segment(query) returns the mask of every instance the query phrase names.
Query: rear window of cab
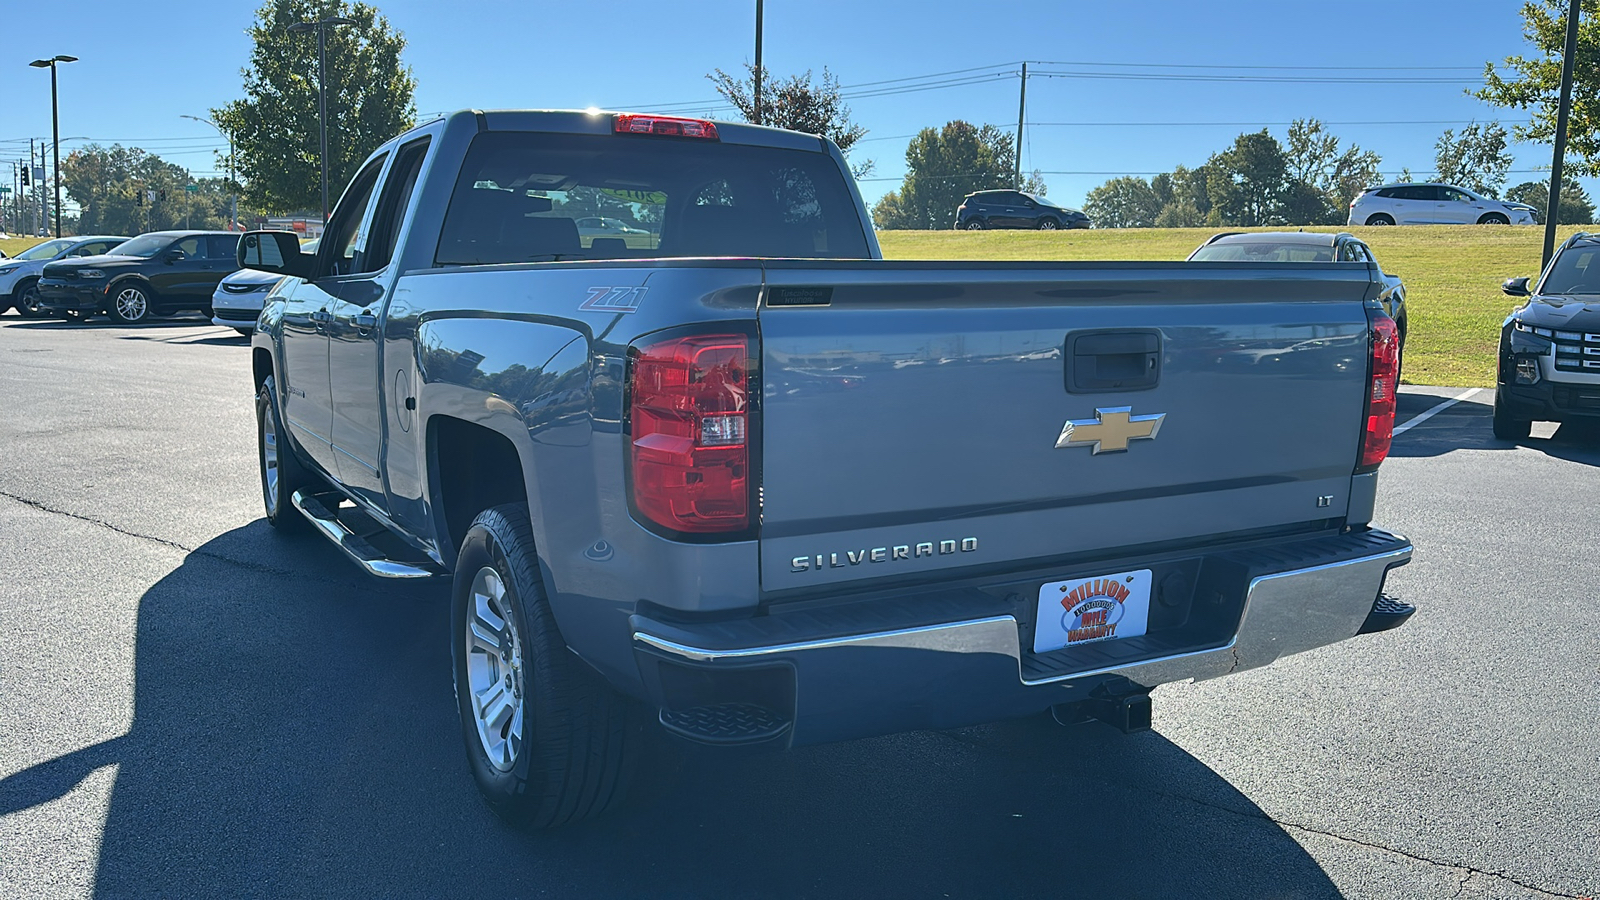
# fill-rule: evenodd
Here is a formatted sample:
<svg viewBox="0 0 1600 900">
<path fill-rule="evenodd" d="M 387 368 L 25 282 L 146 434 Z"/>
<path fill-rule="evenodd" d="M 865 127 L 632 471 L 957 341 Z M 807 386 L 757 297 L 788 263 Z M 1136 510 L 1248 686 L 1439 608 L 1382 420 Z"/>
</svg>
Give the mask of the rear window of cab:
<svg viewBox="0 0 1600 900">
<path fill-rule="evenodd" d="M 678 257 L 869 258 L 870 252 L 855 201 L 837 164 L 825 153 L 725 143 L 713 140 L 622 134 L 586 135 L 533 132 L 487 132 L 477 135 L 469 149 L 448 208 L 436 256 L 438 265 L 472 265 L 548 261 Z"/>
</svg>

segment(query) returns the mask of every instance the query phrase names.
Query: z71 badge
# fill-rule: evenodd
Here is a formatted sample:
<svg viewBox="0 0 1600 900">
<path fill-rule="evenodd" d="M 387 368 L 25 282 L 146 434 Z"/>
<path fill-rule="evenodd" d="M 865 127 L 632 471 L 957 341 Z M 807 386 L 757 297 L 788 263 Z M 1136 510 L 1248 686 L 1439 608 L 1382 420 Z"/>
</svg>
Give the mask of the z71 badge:
<svg viewBox="0 0 1600 900">
<path fill-rule="evenodd" d="M 632 313 L 637 311 L 647 291 L 647 287 L 641 286 L 631 287 L 595 286 L 587 289 L 588 299 L 581 304 L 579 309 L 609 312 Z"/>
</svg>

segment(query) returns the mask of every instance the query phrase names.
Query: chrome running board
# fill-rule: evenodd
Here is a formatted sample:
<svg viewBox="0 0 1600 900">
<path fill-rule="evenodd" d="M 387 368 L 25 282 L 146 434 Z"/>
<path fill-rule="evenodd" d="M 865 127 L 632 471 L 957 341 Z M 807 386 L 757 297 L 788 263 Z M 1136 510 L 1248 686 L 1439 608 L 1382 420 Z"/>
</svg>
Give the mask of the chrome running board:
<svg viewBox="0 0 1600 900">
<path fill-rule="evenodd" d="M 416 579 L 436 577 L 445 574 L 444 570 L 430 560 L 398 560 L 388 557 L 367 539 L 377 533 L 388 534 L 382 525 L 353 506 L 340 508 L 346 497 L 335 491 L 314 494 L 296 490 L 291 497 L 291 504 L 314 525 L 316 529 L 371 575 L 388 579 Z"/>
</svg>

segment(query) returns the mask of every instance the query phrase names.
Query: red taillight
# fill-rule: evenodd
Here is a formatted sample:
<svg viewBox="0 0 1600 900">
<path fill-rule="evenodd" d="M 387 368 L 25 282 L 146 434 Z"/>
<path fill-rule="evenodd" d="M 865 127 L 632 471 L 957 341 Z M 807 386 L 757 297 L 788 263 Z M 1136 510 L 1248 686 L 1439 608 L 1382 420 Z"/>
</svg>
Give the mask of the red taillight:
<svg viewBox="0 0 1600 900">
<path fill-rule="evenodd" d="M 714 140 L 719 140 L 716 125 L 710 121 L 689 118 L 632 114 L 619 114 L 614 117 L 614 133 L 644 134 L 696 138 Z"/>
<path fill-rule="evenodd" d="M 1399 362 L 1399 334 L 1395 320 L 1379 312 L 1371 318 L 1371 347 L 1369 395 L 1367 400 L 1365 424 L 1358 471 L 1369 471 L 1377 468 L 1386 458 L 1390 451 L 1396 408 Z"/>
<path fill-rule="evenodd" d="M 748 401 L 750 338 L 741 334 L 707 334 L 660 340 L 631 348 L 630 403 L 630 455 L 633 500 L 636 511 L 651 522 L 676 532 L 701 533 L 740 531 L 750 525 L 750 429 Z"/>
</svg>

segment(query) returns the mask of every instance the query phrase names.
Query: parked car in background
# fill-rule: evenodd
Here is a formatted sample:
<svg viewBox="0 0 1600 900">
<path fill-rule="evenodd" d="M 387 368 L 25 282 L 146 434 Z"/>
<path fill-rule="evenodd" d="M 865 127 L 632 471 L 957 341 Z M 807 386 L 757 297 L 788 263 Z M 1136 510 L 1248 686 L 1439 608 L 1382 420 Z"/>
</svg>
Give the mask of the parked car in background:
<svg viewBox="0 0 1600 900">
<path fill-rule="evenodd" d="M 1527 204 L 1496 200 L 1458 186 L 1434 183 L 1424 184 L 1402 183 L 1366 189 L 1352 201 L 1347 225 L 1465 224 L 1535 225 L 1535 208 Z"/>
<path fill-rule="evenodd" d="M 37 285 L 43 310 L 70 318 L 84 318 L 103 312 L 122 324 L 139 324 L 154 316 L 195 309 L 211 316 L 211 298 L 220 280 L 240 268 L 235 259 L 239 234 L 224 232 L 170 231 L 147 233 L 118 246 L 111 254 L 47 263 Z"/>
<path fill-rule="evenodd" d="M 242 335 L 253 335 L 256 321 L 272 288 L 282 280 L 283 276 L 247 268 L 236 271 L 221 280 L 212 296 L 212 322 L 216 325 L 233 328 Z M 319 241 L 314 240 L 301 244 L 303 252 L 315 254 Z"/>
<path fill-rule="evenodd" d="M 1367 244 L 1349 233 L 1293 232 L 1238 232 L 1216 234 L 1190 255 L 1188 261 L 1307 263 L 1348 262 L 1366 265 L 1375 283 L 1383 285 L 1376 299 L 1395 322 L 1398 330 L 1400 363 L 1403 367 L 1403 355 L 1408 325 L 1405 303 L 1405 287 L 1401 278 L 1385 271 Z"/>
<path fill-rule="evenodd" d="M 651 234 L 648 230 L 628 225 L 619 219 L 608 217 L 585 217 L 574 220 L 580 236 L 639 235 Z"/>
<path fill-rule="evenodd" d="M 1505 319 L 1500 338 L 1493 423 L 1495 437 L 1505 440 L 1523 440 L 1529 436 L 1533 421 L 1566 422 L 1580 420 L 1600 424 L 1600 235 L 1579 232 L 1563 243 L 1537 284 L 1532 290 L 1526 277 L 1510 279 L 1502 286 L 1506 295 L 1528 298 Z"/>
<path fill-rule="evenodd" d="M 22 317 L 35 318 L 46 314 L 40 307 L 36 284 L 46 264 L 59 259 L 93 256 L 104 254 L 130 239 L 124 236 L 109 236 L 97 235 L 54 239 L 39 244 L 0 264 L 0 314 L 14 306 Z"/>
<path fill-rule="evenodd" d="M 957 210 L 956 227 L 963 230 L 981 230 L 993 228 L 1018 228 L 1044 230 L 1071 228 L 1090 228 L 1091 220 L 1081 211 L 1062 206 L 1039 196 L 1015 190 L 988 190 L 967 195 Z"/>
</svg>

